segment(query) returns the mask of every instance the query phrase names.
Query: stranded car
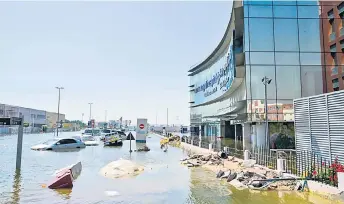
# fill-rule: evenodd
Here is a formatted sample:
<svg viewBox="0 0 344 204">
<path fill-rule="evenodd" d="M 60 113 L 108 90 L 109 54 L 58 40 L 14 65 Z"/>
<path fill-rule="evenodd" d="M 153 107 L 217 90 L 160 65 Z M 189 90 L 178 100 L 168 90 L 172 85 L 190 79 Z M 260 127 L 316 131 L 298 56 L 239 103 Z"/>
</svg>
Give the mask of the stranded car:
<svg viewBox="0 0 344 204">
<path fill-rule="evenodd" d="M 74 149 L 85 148 L 85 143 L 80 140 L 72 138 L 56 138 L 47 141 L 41 144 L 36 145 L 31 147 L 32 150 L 65 150 Z"/>
</svg>

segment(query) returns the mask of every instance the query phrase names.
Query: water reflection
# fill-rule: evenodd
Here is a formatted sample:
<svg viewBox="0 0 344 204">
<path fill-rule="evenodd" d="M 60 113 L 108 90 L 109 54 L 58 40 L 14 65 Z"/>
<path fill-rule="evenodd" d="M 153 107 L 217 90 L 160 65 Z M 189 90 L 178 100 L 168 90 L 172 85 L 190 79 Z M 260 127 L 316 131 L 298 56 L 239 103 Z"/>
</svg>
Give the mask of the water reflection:
<svg viewBox="0 0 344 204">
<path fill-rule="evenodd" d="M 58 196 L 59 195 L 62 199 L 66 200 L 69 200 L 71 197 L 72 189 L 54 189 L 54 190 Z"/>
<path fill-rule="evenodd" d="M 21 185 L 21 174 L 20 170 L 16 170 L 14 177 L 13 186 L 13 190 L 11 198 L 13 204 L 15 204 L 19 203 L 20 199 Z"/>
</svg>

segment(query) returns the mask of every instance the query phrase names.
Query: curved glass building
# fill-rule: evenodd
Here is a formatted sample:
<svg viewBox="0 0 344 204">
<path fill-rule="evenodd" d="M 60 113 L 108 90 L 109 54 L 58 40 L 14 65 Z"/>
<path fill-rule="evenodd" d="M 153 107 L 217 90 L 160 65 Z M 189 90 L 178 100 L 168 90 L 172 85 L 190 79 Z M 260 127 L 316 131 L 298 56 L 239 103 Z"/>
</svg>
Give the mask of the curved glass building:
<svg viewBox="0 0 344 204">
<path fill-rule="evenodd" d="M 320 94 L 328 90 L 328 67 L 340 62 L 328 58 L 330 50 L 323 48 L 331 38 L 332 32 L 323 30 L 331 24 L 331 19 L 322 17 L 322 11 L 329 11 L 328 7 L 341 4 L 340 2 L 296 1 L 233 1 L 231 17 L 226 30 L 218 45 L 210 55 L 200 63 L 194 66 L 189 70 L 190 84 L 190 126 L 193 135 L 202 136 L 225 137 L 234 138 L 243 143 L 245 150 L 252 146 L 265 145 L 265 87 L 262 81 L 264 77 L 271 79 L 271 83 L 267 85 L 267 117 L 269 122 L 268 135 L 273 135 L 283 131 L 292 136 L 294 135 L 294 120 L 293 99 Z"/>
</svg>

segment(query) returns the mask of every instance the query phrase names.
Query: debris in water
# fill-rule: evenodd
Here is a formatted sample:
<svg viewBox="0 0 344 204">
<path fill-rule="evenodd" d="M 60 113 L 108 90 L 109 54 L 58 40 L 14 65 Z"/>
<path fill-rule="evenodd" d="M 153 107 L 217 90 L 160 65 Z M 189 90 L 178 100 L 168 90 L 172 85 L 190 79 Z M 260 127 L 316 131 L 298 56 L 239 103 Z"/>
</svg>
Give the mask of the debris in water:
<svg viewBox="0 0 344 204">
<path fill-rule="evenodd" d="M 105 194 L 108 196 L 112 196 L 110 197 L 114 196 L 118 196 L 121 194 L 119 192 L 115 191 L 105 191 Z"/>
</svg>

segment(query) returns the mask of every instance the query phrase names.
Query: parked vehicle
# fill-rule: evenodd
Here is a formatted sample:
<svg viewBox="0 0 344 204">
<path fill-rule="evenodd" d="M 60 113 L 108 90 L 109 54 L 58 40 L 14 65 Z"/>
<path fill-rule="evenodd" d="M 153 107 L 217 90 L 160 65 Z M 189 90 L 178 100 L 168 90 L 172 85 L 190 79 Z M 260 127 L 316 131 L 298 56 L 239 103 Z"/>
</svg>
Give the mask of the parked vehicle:
<svg viewBox="0 0 344 204">
<path fill-rule="evenodd" d="M 122 140 L 126 140 L 127 136 L 124 131 L 118 130 L 116 130 L 117 134 L 119 135 Z"/>
<path fill-rule="evenodd" d="M 120 138 L 118 134 L 116 134 L 110 133 L 112 134 L 107 134 L 104 139 L 104 146 L 122 146 L 123 144 L 122 139 Z"/>
<path fill-rule="evenodd" d="M 85 129 L 85 130 L 83 134 L 85 135 L 100 136 L 101 136 L 101 130 L 98 128 L 89 128 Z"/>
<path fill-rule="evenodd" d="M 99 145 L 99 143 L 97 139 L 93 136 L 85 135 L 87 136 L 84 136 L 81 138 L 83 142 L 84 142 L 86 146 L 95 146 Z"/>
<path fill-rule="evenodd" d="M 56 138 L 47 141 L 41 144 L 36 145 L 31 147 L 32 150 L 62 150 L 75 149 L 84 148 L 86 147 L 85 143 L 80 140 L 73 138 Z"/>
</svg>

